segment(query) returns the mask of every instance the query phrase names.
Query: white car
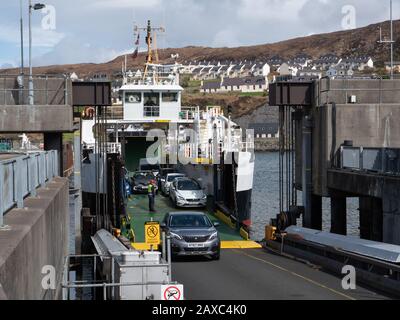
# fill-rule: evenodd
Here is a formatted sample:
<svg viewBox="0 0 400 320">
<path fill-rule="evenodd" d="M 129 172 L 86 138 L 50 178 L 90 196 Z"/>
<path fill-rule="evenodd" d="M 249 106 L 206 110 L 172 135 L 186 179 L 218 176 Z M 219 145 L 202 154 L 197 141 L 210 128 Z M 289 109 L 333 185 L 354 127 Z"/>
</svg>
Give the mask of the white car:
<svg viewBox="0 0 400 320">
<path fill-rule="evenodd" d="M 173 204 L 177 207 L 188 207 L 193 208 L 202 207 L 206 207 L 207 203 L 207 196 L 204 191 L 196 180 L 191 179 L 187 178 L 176 178 L 173 182 L 170 188 L 170 198 Z"/>
<path fill-rule="evenodd" d="M 164 181 L 161 181 L 161 190 L 164 195 L 169 195 L 171 185 L 176 178 L 183 178 L 187 176 L 185 174 L 177 173 L 168 173 L 166 176 Z"/>
</svg>

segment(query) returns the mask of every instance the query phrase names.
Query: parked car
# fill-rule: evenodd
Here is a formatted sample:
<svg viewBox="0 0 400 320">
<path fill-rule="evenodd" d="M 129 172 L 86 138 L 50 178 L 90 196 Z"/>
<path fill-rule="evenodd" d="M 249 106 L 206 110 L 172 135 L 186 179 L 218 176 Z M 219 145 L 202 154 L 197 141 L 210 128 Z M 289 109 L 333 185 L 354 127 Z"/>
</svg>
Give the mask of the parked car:
<svg viewBox="0 0 400 320">
<path fill-rule="evenodd" d="M 149 183 L 153 180 L 155 181 L 156 179 L 154 175 L 151 171 L 139 171 L 141 172 L 136 172 L 134 173 L 132 179 L 131 177 L 132 184 L 132 188 L 134 193 L 147 193 Z M 158 187 L 156 185 L 156 192 L 158 191 Z"/>
<path fill-rule="evenodd" d="M 178 178 L 183 178 L 187 176 L 185 174 L 177 173 L 169 173 L 165 176 L 164 181 L 161 182 L 161 192 L 165 195 L 169 195 L 170 191 L 170 188 L 174 180 Z"/>
<path fill-rule="evenodd" d="M 176 170 L 172 168 L 161 168 L 159 174 L 157 175 L 157 179 L 158 187 L 161 191 L 162 185 L 162 184 L 165 180 L 166 176 L 168 173 L 172 173 L 176 172 Z"/>
<path fill-rule="evenodd" d="M 170 198 L 175 207 L 205 207 L 207 203 L 207 196 L 204 191 L 196 180 L 188 178 L 176 178 L 173 182 L 170 188 Z"/>
<path fill-rule="evenodd" d="M 206 214 L 199 212 L 173 212 L 167 214 L 161 224 L 161 229 L 171 236 L 172 256 L 209 256 L 216 260 L 220 260 L 220 253 L 221 243 L 219 234 L 216 228 L 220 224 L 217 222 L 213 224 L 207 216 Z"/>
<path fill-rule="evenodd" d="M 160 170 L 160 165 L 158 164 L 156 159 L 151 160 L 151 161 L 147 159 L 140 159 L 139 164 L 139 170 L 137 170 L 141 172 L 146 171 L 151 171 L 155 177 L 159 174 Z M 157 164 L 152 164 L 152 163 L 156 163 Z"/>
</svg>

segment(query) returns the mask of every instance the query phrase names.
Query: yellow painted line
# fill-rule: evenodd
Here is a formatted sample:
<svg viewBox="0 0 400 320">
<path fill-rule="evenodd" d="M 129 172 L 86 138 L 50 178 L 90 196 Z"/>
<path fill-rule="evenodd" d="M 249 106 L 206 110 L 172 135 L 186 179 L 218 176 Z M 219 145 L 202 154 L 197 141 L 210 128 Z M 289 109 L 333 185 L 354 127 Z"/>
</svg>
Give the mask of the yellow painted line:
<svg viewBox="0 0 400 320">
<path fill-rule="evenodd" d="M 221 249 L 259 249 L 263 247 L 259 244 L 253 241 L 221 241 Z"/>
<path fill-rule="evenodd" d="M 253 241 L 221 241 L 221 249 L 259 249 L 263 247 L 259 244 Z M 131 243 L 131 246 L 135 249 L 141 251 L 147 251 L 151 250 L 151 246 L 145 243 Z M 156 249 L 157 245 L 152 248 Z"/>
<path fill-rule="evenodd" d="M 352 300 L 356 300 L 356 299 L 350 296 L 331 288 L 324 285 L 318 282 L 313 280 L 280 266 L 263 259 L 254 256 L 247 253 L 243 251 L 234 251 L 240 254 L 244 255 L 254 260 L 256 260 L 269 265 L 294 276 L 302 279 L 314 285 L 332 292 L 347 299 Z"/>
</svg>

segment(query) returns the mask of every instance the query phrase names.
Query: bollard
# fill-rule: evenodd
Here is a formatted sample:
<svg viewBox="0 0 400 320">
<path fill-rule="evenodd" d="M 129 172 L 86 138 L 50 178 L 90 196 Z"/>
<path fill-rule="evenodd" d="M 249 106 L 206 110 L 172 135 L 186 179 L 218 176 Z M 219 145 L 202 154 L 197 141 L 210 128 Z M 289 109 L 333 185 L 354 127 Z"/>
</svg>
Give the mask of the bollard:
<svg viewBox="0 0 400 320">
<path fill-rule="evenodd" d="M 172 280 L 172 264 L 171 259 L 172 261 L 171 248 L 171 238 L 169 234 L 167 237 L 167 252 L 168 258 L 169 272 L 168 270 L 169 281 L 171 284 Z"/>
</svg>

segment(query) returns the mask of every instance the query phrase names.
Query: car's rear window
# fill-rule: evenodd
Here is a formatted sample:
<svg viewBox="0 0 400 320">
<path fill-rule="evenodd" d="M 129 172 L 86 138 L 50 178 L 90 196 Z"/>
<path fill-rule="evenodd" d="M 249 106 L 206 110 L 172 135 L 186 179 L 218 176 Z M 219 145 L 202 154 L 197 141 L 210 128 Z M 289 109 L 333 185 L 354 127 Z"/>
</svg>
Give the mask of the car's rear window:
<svg viewBox="0 0 400 320">
<path fill-rule="evenodd" d="M 171 182 L 175 179 L 179 177 L 184 177 L 184 175 L 176 174 L 174 175 L 169 175 L 167 179 L 168 182 Z"/>
<path fill-rule="evenodd" d="M 178 215 L 170 217 L 170 227 L 173 228 L 209 228 L 213 226 L 207 216 L 203 215 L 191 215 L 181 214 L 183 215 Z"/>
<path fill-rule="evenodd" d="M 178 181 L 178 190 L 187 191 L 194 191 L 201 190 L 201 188 L 199 184 L 195 181 L 191 180 L 182 180 Z"/>
</svg>

